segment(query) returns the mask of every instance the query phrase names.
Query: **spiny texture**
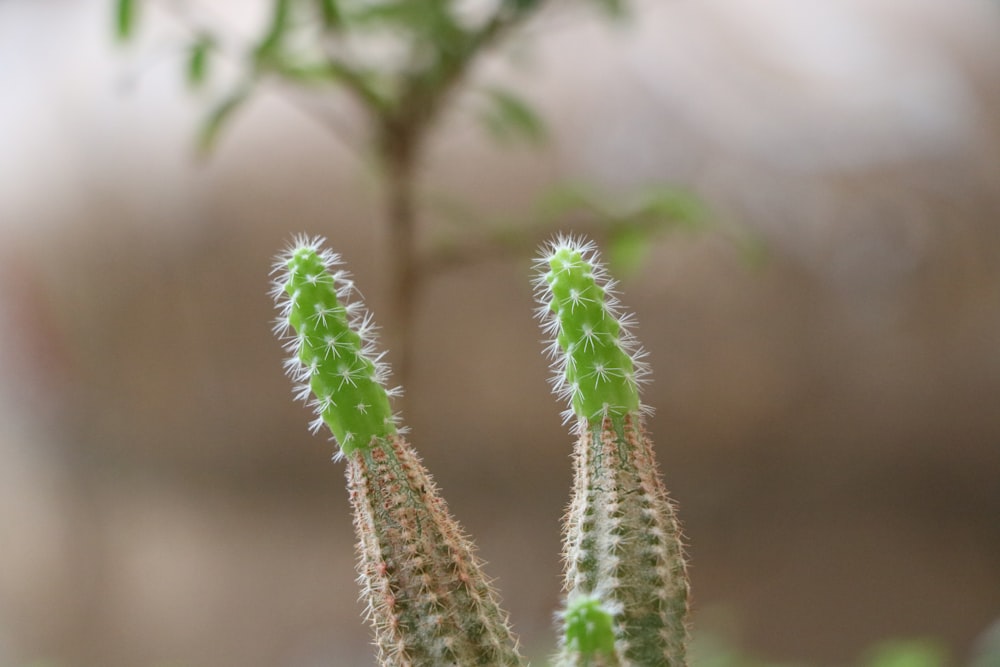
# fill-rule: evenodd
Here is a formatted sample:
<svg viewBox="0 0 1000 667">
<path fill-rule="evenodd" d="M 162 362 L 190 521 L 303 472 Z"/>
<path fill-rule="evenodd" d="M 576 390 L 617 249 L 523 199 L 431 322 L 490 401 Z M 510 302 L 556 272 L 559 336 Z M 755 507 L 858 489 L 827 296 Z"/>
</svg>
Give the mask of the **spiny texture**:
<svg viewBox="0 0 1000 667">
<path fill-rule="evenodd" d="M 391 436 L 376 446 L 348 458 L 347 479 L 359 542 L 361 582 L 379 651 L 380 664 L 387 666 L 465 667 L 470 666 L 514 666 L 523 664 L 504 612 L 500 608 L 469 542 L 448 512 L 431 479 L 410 446 L 400 436 Z"/>
<path fill-rule="evenodd" d="M 615 655 L 622 666 L 658 666 L 681 667 L 685 662 L 688 583 L 675 512 L 659 476 L 652 446 L 637 415 L 607 417 L 599 424 L 581 433 L 575 451 L 574 497 L 565 520 L 564 555 L 566 565 L 564 587 L 570 598 L 581 594 L 597 596 L 615 613 Z M 581 665 L 585 662 L 566 661 L 562 664 Z"/>
<path fill-rule="evenodd" d="M 544 248 L 536 264 L 540 273 L 535 282 L 536 296 L 541 304 L 537 312 L 551 341 L 546 351 L 553 360 L 554 377 L 552 381 L 558 396 L 569 401 L 570 409 L 563 415 L 568 422 L 574 416 L 588 420 L 599 419 L 605 414 L 623 415 L 640 410 L 638 385 L 648 370 L 642 360 L 644 354 L 629 331 L 631 318 L 620 314 L 614 292 L 614 283 L 608 279 L 592 243 L 569 237 L 561 237 Z"/>
<path fill-rule="evenodd" d="M 340 257 L 321 247 L 323 238 L 298 237 L 275 262 L 272 295 L 279 304 L 280 314 L 275 326 L 276 332 L 287 338 L 286 349 L 292 355 L 286 362 L 286 370 L 296 383 L 296 396 L 314 408 L 316 418 L 310 425 L 314 433 L 325 423 L 333 433 L 343 456 L 359 448 L 368 448 L 374 438 L 383 438 L 396 432 L 396 422 L 388 399 L 400 390 L 387 388 L 388 367 L 375 350 L 374 323 L 360 301 L 349 301 L 355 291 L 349 272 L 339 269 Z"/>
<path fill-rule="evenodd" d="M 626 667 L 680 667 L 685 664 L 686 622 L 688 586 L 678 524 L 656 467 L 652 446 L 643 429 L 639 385 L 647 371 L 640 348 L 629 331 L 630 317 L 622 315 L 593 243 L 562 236 L 543 249 L 535 286 L 545 331 L 552 337 L 547 351 L 554 360 L 556 392 L 571 403 L 566 419 L 576 418 L 575 473 L 573 497 L 564 525 L 565 586 L 567 602 L 559 663 L 567 667 L 594 665 L 594 656 L 574 648 L 568 613 L 577 598 L 594 597 L 613 613 L 614 659 L 602 658 L 606 663 Z"/>
</svg>

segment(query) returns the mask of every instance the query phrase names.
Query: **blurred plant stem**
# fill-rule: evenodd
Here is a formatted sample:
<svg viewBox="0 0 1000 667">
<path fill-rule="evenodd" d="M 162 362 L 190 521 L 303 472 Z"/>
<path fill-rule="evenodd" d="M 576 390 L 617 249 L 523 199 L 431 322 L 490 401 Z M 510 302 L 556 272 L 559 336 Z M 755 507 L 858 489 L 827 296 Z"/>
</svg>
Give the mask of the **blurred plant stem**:
<svg viewBox="0 0 1000 667">
<path fill-rule="evenodd" d="M 389 0 L 377 3 L 349 3 L 336 0 L 270 0 L 270 16 L 257 36 L 235 35 L 224 18 L 197 2 L 113 0 L 116 37 L 125 42 L 136 34 L 140 17 L 154 7 L 170 15 L 188 34 L 185 74 L 191 89 L 204 88 L 212 78 L 216 59 L 226 59 L 239 74 L 209 108 L 199 131 L 198 146 L 202 153 L 212 151 L 220 135 L 263 84 L 276 81 L 283 84 L 269 89 L 322 127 L 325 132 L 353 150 L 357 158 L 373 157 L 380 186 L 378 205 L 387 234 L 388 325 L 385 331 L 398 382 L 410 385 L 417 306 L 425 283 L 439 273 L 485 260 L 529 256 L 555 225 L 569 226 L 609 243 L 614 270 L 633 271 L 650 239 L 668 229 L 700 227 L 707 217 L 691 195 L 668 188 L 656 188 L 632 197 L 623 205 L 585 186 L 560 184 L 544 191 L 529 224 L 508 220 L 491 228 L 481 210 L 463 218 L 463 238 L 419 250 L 417 224 L 422 211 L 431 210 L 437 218 L 446 220 L 450 211 L 435 209 L 433 197 L 422 196 L 419 182 L 429 136 L 483 54 L 550 4 L 545 0 L 501 0 L 479 19 L 463 18 L 452 0 Z M 515 92 L 487 84 L 480 87 L 478 118 L 499 141 L 519 140 L 535 146 L 545 137 L 544 123 Z M 367 131 L 360 137 L 342 124 L 337 112 L 314 103 L 313 94 L 325 94 L 336 89 L 351 100 L 366 121 Z M 357 45 L 379 43 L 389 36 L 403 53 L 396 60 L 375 58 Z M 591 1 L 613 18 L 622 14 L 621 2 Z"/>
<path fill-rule="evenodd" d="M 387 106 L 361 88 L 354 92 L 376 122 L 377 156 L 381 164 L 385 186 L 385 212 L 389 238 L 392 326 L 387 348 L 396 352 L 395 367 L 398 380 L 405 386 L 410 379 L 416 308 L 425 272 L 417 254 L 416 233 L 417 211 L 417 178 L 428 134 L 455 90 L 462 85 L 465 75 L 480 55 L 509 30 L 522 22 L 540 8 L 544 0 L 503 2 L 483 25 L 461 40 L 461 46 L 453 51 L 440 50 L 441 63 L 425 72 L 404 76 L 402 88 L 393 104 Z"/>
<path fill-rule="evenodd" d="M 405 146 L 394 147 L 390 145 L 385 148 L 382 157 L 384 163 L 385 177 L 386 219 L 389 230 L 390 277 L 391 289 L 390 310 L 391 326 L 388 332 L 388 348 L 396 353 L 394 366 L 397 379 L 405 386 L 410 378 L 415 322 L 416 302 L 421 291 L 422 273 L 419 269 L 416 244 L 415 153 L 412 148 Z"/>
</svg>

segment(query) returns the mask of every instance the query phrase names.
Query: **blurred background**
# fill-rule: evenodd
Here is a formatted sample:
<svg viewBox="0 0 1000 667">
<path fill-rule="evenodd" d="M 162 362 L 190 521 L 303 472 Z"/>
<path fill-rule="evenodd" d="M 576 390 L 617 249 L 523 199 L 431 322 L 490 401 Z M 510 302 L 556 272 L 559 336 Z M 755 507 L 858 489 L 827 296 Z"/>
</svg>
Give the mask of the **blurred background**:
<svg viewBox="0 0 1000 667">
<path fill-rule="evenodd" d="M 524 94 L 548 125 L 548 140 L 536 148 L 500 147 L 476 126 L 461 95 L 434 134 L 419 179 L 427 200 L 460 202 L 474 220 L 530 225 L 536 201 L 560 182 L 586 183 L 618 201 L 665 184 L 701 198 L 713 222 L 700 232 L 659 236 L 622 288 L 653 366 L 650 430 L 689 539 L 696 628 L 768 660 L 811 665 L 855 664 L 877 642 L 899 637 L 930 637 L 958 664 L 968 664 L 1000 607 L 1000 4 L 983 0 L 676 0 L 638 3 L 621 21 L 563 6 L 529 23 L 471 73 L 472 83 L 498 78 Z M 374 664 L 356 588 L 352 531 L 340 465 L 329 462 L 334 444 L 308 434 L 306 409 L 292 400 L 267 294 L 271 257 L 297 232 L 325 235 L 349 264 L 376 317 L 387 307 L 386 245 L 378 181 L 363 153 L 363 120 L 344 106 L 339 137 L 303 113 L 279 87 L 256 96 L 227 127 L 211 157 L 197 158 L 197 128 L 220 84 L 192 93 L 184 81 L 176 20 L 150 10 L 131 44 L 115 44 L 111 3 L 105 0 L 0 0 L 0 665 L 71 667 L 301 667 Z M 524 257 L 464 262 L 427 280 L 417 299 L 404 419 L 453 511 L 475 537 L 529 654 L 540 664 L 552 645 L 551 616 L 560 599 L 559 519 L 568 497 L 570 437 L 548 388 Z M 256 31 L 267 13 L 261 3 L 214 0 L 212 14 L 235 31 Z M 420 209 L 419 244 L 428 249 L 455 236 L 455 222 L 430 203 Z M 763 251 L 752 261 L 735 237 L 751 238 Z"/>
</svg>

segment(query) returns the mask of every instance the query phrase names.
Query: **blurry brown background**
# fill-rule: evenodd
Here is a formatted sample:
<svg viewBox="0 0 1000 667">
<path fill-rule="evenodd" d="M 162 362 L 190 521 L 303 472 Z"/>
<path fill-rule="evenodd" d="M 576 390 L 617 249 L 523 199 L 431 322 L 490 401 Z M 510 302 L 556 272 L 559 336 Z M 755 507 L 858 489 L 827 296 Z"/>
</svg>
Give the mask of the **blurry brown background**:
<svg viewBox="0 0 1000 667">
<path fill-rule="evenodd" d="M 1000 4 L 975 0 L 679 0 L 640 4 L 631 21 L 617 27 L 576 9 L 536 23 L 503 57 L 477 70 L 477 79 L 511 79 L 542 111 L 553 131 L 545 149 L 498 150 L 470 121 L 462 100 L 437 137 L 421 185 L 493 216 L 524 216 L 543 189 L 561 180 L 584 180 L 623 196 L 653 183 L 681 185 L 703 197 L 720 225 L 757 236 L 768 249 L 765 263 L 749 264 L 723 232 L 670 236 L 654 246 L 649 263 L 623 287 L 654 368 L 651 431 L 689 538 L 698 629 L 732 632 L 737 644 L 771 659 L 826 665 L 848 663 L 882 638 L 928 636 L 944 641 L 961 663 L 1000 607 Z M 260 96 L 232 125 L 211 160 L 193 159 L 195 122 L 213 94 L 189 95 L 181 79 L 174 28 L 150 15 L 137 45 L 115 49 L 103 0 L 5 0 L 0 15 L 0 665 L 19 667 L 44 659 L 59 667 L 372 665 L 354 580 L 352 536 L 340 466 L 329 462 L 333 444 L 308 435 L 306 410 L 291 400 L 266 294 L 270 257 L 297 231 L 326 235 L 349 263 L 377 316 L 385 301 L 383 231 L 371 167 L 273 93 Z M 420 295 L 416 359 L 404 418 L 454 511 L 475 537 L 530 653 L 544 656 L 559 584 L 559 517 L 568 495 L 570 439 L 547 388 L 525 261 L 488 261 L 442 275 Z M 216 9 L 251 30 L 260 7 L 216 1 Z M 421 221 L 426 246 L 454 230 L 428 209 Z"/>
</svg>

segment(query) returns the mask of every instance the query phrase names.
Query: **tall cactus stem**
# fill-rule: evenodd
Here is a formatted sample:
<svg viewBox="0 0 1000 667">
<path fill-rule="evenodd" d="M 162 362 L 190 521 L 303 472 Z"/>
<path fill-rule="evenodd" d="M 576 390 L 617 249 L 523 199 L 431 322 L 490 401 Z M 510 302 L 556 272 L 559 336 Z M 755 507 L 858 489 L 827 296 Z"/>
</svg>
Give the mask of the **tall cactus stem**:
<svg viewBox="0 0 1000 667">
<path fill-rule="evenodd" d="M 382 667 L 521 666 L 517 642 L 469 540 L 447 510 L 446 504 L 411 446 L 403 439 L 389 401 L 399 390 L 386 388 L 388 369 L 375 349 L 374 324 L 358 299 L 348 272 L 338 268 L 340 258 L 322 247 L 323 239 L 298 237 L 276 261 L 272 293 L 281 311 L 274 329 L 288 341 L 286 369 L 297 383 L 296 395 L 315 409 L 314 430 L 326 424 L 339 444 L 339 457 L 347 459 L 347 482 L 358 540 L 359 578 Z"/>
<path fill-rule="evenodd" d="M 581 433 L 575 449 L 575 469 L 573 499 L 565 519 L 564 551 L 565 567 L 564 588 L 571 597 L 582 594 L 596 596 L 615 612 L 616 655 L 622 665 L 679 667 L 685 664 L 688 582 L 675 511 L 658 474 L 651 442 L 636 415 L 607 416 L 600 424 Z"/>
<path fill-rule="evenodd" d="M 547 350 L 555 373 L 552 383 L 557 394 L 569 403 L 566 420 L 576 419 L 574 494 L 564 522 L 566 620 L 576 599 L 596 599 L 613 614 L 614 659 L 598 656 L 604 663 L 632 667 L 682 667 L 686 660 L 688 582 L 678 522 L 656 466 L 653 447 L 643 428 L 643 414 L 647 411 L 639 399 L 639 388 L 648 371 L 643 359 L 644 354 L 630 330 L 633 320 L 621 312 L 614 291 L 592 243 L 571 237 L 560 237 L 544 248 L 537 264 L 540 273 L 535 283 L 543 329 L 552 338 Z M 571 629 L 565 620 L 558 663 L 566 667 L 584 667 L 594 664 L 595 656 L 573 646 Z"/>
<path fill-rule="evenodd" d="M 523 664 L 505 614 L 499 606 L 470 543 L 448 511 L 433 482 L 412 449 L 400 436 L 392 436 L 370 449 L 348 458 L 347 479 L 359 542 L 360 580 L 368 605 L 367 614 L 374 629 L 381 664 L 387 666 L 421 665 L 434 666 L 514 666 Z"/>
</svg>

